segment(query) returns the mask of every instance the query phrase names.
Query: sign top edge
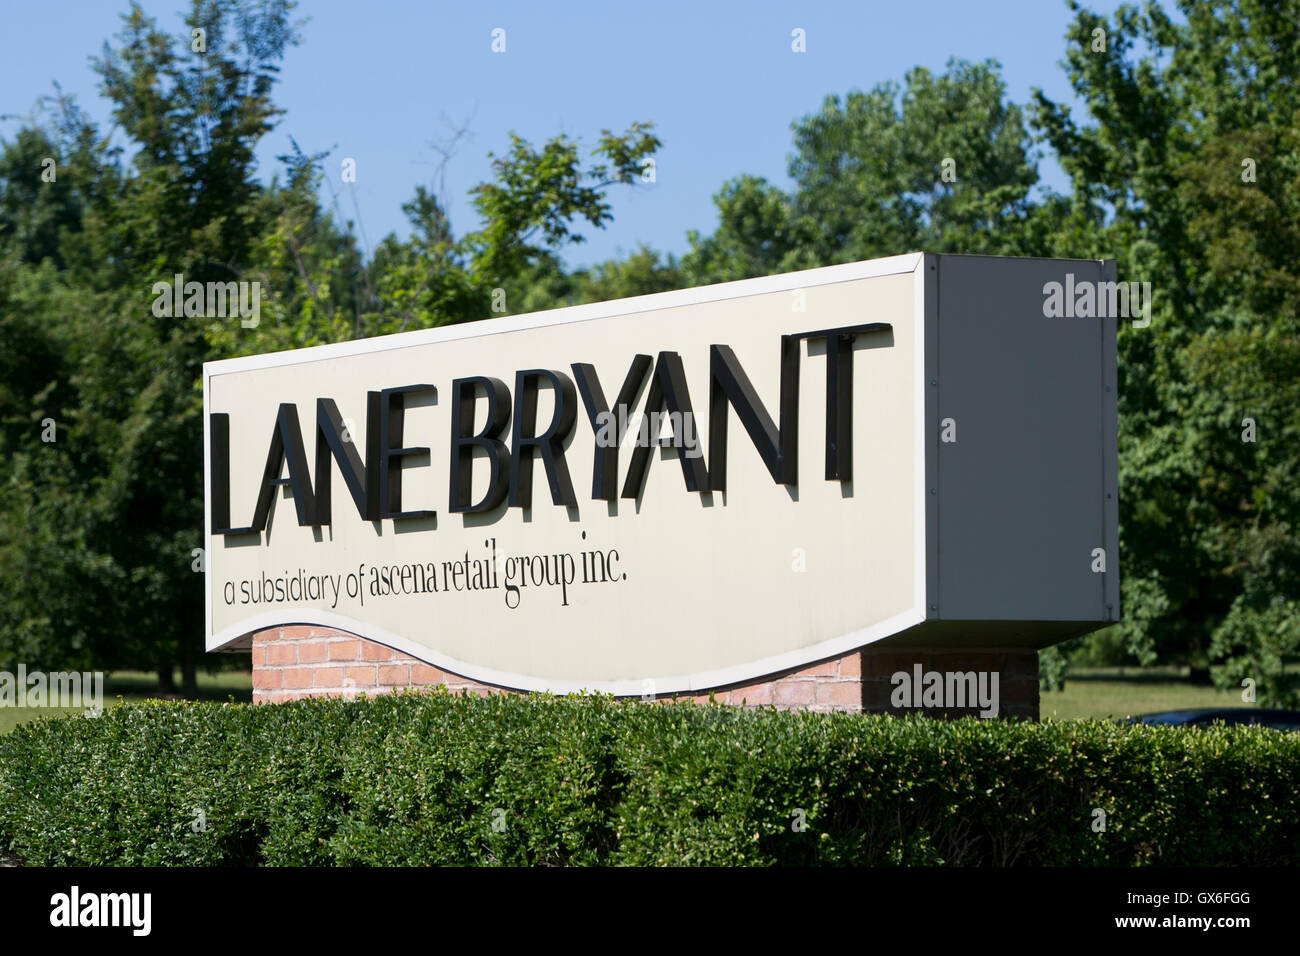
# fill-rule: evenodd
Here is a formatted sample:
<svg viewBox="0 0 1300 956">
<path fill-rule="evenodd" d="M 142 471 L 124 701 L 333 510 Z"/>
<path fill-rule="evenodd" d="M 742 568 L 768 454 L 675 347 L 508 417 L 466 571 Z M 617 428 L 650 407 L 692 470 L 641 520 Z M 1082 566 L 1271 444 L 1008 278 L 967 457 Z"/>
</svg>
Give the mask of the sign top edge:
<svg viewBox="0 0 1300 956">
<path fill-rule="evenodd" d="M 606 318 L 842 282 L 916 272 L 925 256 L 924 251 L 828 266 L 813 269 L 570 306 L 555 309 L 471 321 L 316 346 L 256 354 L 205 362 L 203 368 L 204 379 L 212 376 L 442 342 Z"/>
</svg>

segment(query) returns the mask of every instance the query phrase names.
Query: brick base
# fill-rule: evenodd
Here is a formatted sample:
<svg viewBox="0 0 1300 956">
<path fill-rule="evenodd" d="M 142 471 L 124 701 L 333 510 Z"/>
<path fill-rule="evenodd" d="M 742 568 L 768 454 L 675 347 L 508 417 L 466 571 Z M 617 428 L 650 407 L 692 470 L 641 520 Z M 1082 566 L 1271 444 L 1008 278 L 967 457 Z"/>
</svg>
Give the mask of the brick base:
<svg viewBox="0 0 1300 956">
<path fill-rule="evenodd" d="M 822 712 L 904 712 L 891 707 L 894 672 L 910 673 L 917 662 L 924 670 L 998 672 L 1000 716 L 1037 720 L 1039 706 L 1036 651 L 1020 649 L 907 650 L 869 647 L 751 682 L 718 688 L 709 693 L 658 696 L 706 703 L 711 695 L 717 702 L 750 707 L 766 706 Z M 284 626 L 257 632 L 252 639 L 253 697 L 255 703 L 270 703 L 307 697 L 387 693 L 403 688 L 443 686 L 454 692 L 495 693 L 511 691 L 464 678 L 377 643 L 328 627 Z M 929 716 L 954 716 L 972 711 L 924 710 Z"/>
<path fill-rule="evenodd" d="M 402 688 L 444 686 L 454 692 L 468 691 L 478 694 L 504 692 L 503 688 L 483 684 L 440 669 L 385 646 L 332 628 L 311 626 L 286 626 L 257 632 L 252 639 L 253 697 L 254 703 L 270 703 L 315 696 L 341 696 L 363 693 L 370 695 L 393 692 Z"/>
</svg>

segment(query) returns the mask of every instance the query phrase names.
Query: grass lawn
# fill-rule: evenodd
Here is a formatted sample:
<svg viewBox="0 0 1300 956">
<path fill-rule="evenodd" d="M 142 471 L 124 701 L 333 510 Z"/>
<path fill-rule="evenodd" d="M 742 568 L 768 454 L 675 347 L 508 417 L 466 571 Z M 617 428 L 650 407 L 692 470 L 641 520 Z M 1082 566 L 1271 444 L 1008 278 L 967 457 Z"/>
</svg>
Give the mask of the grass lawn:
<svg viewBox="0 0 1300 956">
<path fill-rule="evenodd" d="M 1042 718 L 1068 719 L 1097 717 L 1120 717 L 1159 710 L 1242 705 L 1239 692 L 1189 685 L 1186 680 L 1186 671 L 1175 668 L 1096 668 L 1074 670 L 1069 674 L 1064 691 L 1042 693 L 1040 709 Z M 123 700 L 140 700 L 157 696 L 156 675 L 144 672 L 118 672 L 107 677 L 104 694 L 106 707 L 116 705 Z M 215 675 L 199 674 L 199 697 L 204 699 L 221 701 L 231 697 L 239 701 L 251 701 L 251 675 L 247 672 L 227 672 Z M 67 715 L 78 711 L 44 708 L 0 707 L 0 734 L 6 733 L 18 725 L 40 717 Z"/>
<path fill-rule="evenodd" d="M 1060 719 L 1121 717 L 1156 711 L 1196 708 L 1253 706 L 1242 703 L 1240 690 L 1220 691 L 1212 687 L 1194 686 L 1187 682 L 1186 668 L 1095 668 L 1070 670 L 1063 691 L 1041 693 L 1040 717 Z"/>
<path fill-rule="evenodd" d="M 157 691 L 157 675 L 149 672 L 131 672 L 123 671 L 106 675 L 104 685 L 104 707 L 113 707 L 124 701 L 137 701 L 160 696 Z M 250 672 L 224 672 L 214 675 L 198 674 L 199 699 L 223 701 L 232 697 L 238 701 L 250 702 L 252 697 Z M 0 734 L 6 733 L 19 725 L 41 717 L 56 717 L 81 713 L 79 709 L 0 707 Z M 177 672 L 176 677 L 178 685 L 180 676 Z"/>
</svg>

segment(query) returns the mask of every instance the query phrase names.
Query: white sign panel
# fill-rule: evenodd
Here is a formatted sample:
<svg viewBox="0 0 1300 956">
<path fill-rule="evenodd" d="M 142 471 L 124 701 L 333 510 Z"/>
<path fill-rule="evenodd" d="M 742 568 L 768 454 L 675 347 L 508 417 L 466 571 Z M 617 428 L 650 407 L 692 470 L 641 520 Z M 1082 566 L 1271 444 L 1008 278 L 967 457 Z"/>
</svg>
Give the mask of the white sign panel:
<svg viewBox="0 0 1300 956">
<path fill-rule="evenodd" d="M 668 693 L 720 686 L 826 658 L 913 627 L 926 619 L 925 257 L 916 255 L 215 363 L 205 366 L 208 650 L 221 649 L 262 628 L 313 623 L 347 630 L 474 680 L 528 690 Z"/>
</svg>

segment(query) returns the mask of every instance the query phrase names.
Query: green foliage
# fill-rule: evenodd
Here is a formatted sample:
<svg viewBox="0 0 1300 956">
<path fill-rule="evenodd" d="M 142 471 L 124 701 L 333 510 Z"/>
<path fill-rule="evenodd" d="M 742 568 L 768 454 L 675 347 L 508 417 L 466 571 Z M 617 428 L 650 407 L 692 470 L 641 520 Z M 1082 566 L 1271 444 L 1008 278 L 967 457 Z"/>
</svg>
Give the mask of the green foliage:
<svg viewBox="0 0 1300 956">
<path fill-rule="evenodd" d="M 590 169 L 583 170 L 577 144 L 563 136 L 552 138 L 539 151 L 512 133 L 510 153 L 501 157 L 493 156 L 494 182 L 481 184 L 472 190 L 474 205 L 487 224 L 467 238 L 475 273 L 499 284 L 534 262 L 539 251 L 534 239 L 540 235 L 544 247 L 554 249 L 583 240 L 569 225 L 578 216 L 599 229 L 611 218 L 610 205 L 603 199 L 605 188 L 615 184 L 632 184 L 642 176 L 642 159 L 651 156 L 661 144 L 648 123 L 634 123 L 621 137 L 603 129 Z"/>
<path fill-rule="evenodd" d="M 1056 645 L 1041 650 L 1038 655 L 1040 691 L 1058 691 L 1064 689 L 1066 676 L 1070 663 L 1066 646 L 1062 645 Z"/>
<path fill-rule="evenodd" d="M 606 301 L 681 289 L 687 282 L 673 256 L 664 257 L 643 244 L 637 251 L 623 260 L 604 263 L 587 270 L 580 270 L 573 275 L 581 290 L 581 301 Z"/>
<path fill-rule="evenodd" d="M 55 160 L 54 175 L 59 176 L 60 147 L 47 132 L 39 129 L 26 128 L 20 130 L 13 142 L 0 151 L 0 247 L 10 246 L 18 251 L 24 262 L 36 265 L 48 259 L 56 267 L 64 267 L 63 231 L 79 229 L 82 212 L 82 197 L 79 188 L 50 189 L 47 182 L 34 171 L 46 171 L 46 160 Z M 65 186 L 72 186 L 66 168 L 62 173 Z"/>
<path fill-rule="evenodd" d="M 492 290 L 503 287 L 512 306 L 526 298 L 531 278 L 559 272 L 553 249 L 582 239 L 569 225 L 579 219 L 599 227 L 609 220 L 608 188 L 633 182 L 658 144 L 649 124 L 635 123 L 621 136 L 606 131 L 585 163 L 575 142 L 559 136 L 538 150 L 514 136 L 509 155 L 494 162 L 495 180 L 475 190 L 483 228 L 457 239 L 437 198 L 421 188 L 405 208 L 415 229 L 409 241 L 389 236 L 367 258 L 334 200 L 328 209 L 321 200 L 323 153 L 307 154 L 297 145 L 282 159 L 288 179 L 263 184 L 256 168 L 257 146 L 282 113 L 271 97 L 283 54 L 300 39 L 288 0 L 191 0 L 184 35 L 168 35 L 134 3 L 95 64 L 121 147 L 113 145 L 66 96 L 50 101 L 46 126 L 20 130 L 13 142 L 0 143 L 0 581 L 4 582 L 5 613 L 0 616 L 0 665 L 56 669 L 156 667 L 167 691 L 175 663 L 192 693 L 197 668 L 223 662 L 202 652 L 203 597 L 192 551 L 202 546 L 202 362 L 477 319 L 490 315 Z M 188 282 L 258 282 L 262 313 L 252 329 L 228 317 L 159 316 L 152 309 L 155 282 L 170 283 L 177 272 Z M 205 30 L 205 51 L 191 50 L 189 29 Z M 42 441 L 44 420 L 54 419 L 58 441 Z M 42 180 L 45 157 L 56 159 L 54 181 Z"/>
<path fill-rule="evenodd" d="M 1007 102 L 996 63 L 974 64 L 954 59 L 941 76 L 919 67 L 907 73 L 905 87 L 885 82 L 868 91 L 827 97 L 820 111 L 793 124 L 795 152 L 788 167 L 796 189 L 789 195 L 761 178 L 743 175 L 731 181 L 715 196 L 720 225 L 707 239 L 690 233 L 691 248 L 681 267 L 695 285 L 904 253 L 912 250 L 1013 255 L 1043 254 L 1045 242 L 1027 193 L 1037 180 L 1028 129 L 1020 108 Z"/>
<path fill-rule="evenodd" d="M 1062 652 L 1067 656 L 1070 666 L 1089 667 L 1117 667 L 1132 663 L 1127 654 L 1122 631 L 1119 627 L 1109 627 L 1059 645 Z"/>
<path fill-rule="evenodd" d="M 1117 626 L 1111 626 L 1066 641 L 1039 651 L 1039 682 L 1041 691 L 1062 691 L 1065 687 L 1067 678 L 1072 668 L 1118 667 L 1134 663 L 1125 643 L 1122 629 Z"/>
<path fill-rule="evenodd" d="M 455 697 L 443 692 L 352 700 L 314 699 L 274 706 L 151 703 L 110 708 L 101 717 L 40 721 L 0 738 L 0 848 L 42 865 L 591 865 L 1295 865 L 1300 859 L 1300 795 L 1292 785 L 1300 765 L 1300 736 L 1259 728 L 1177 729 L 1081 722 L 1046 724 L 755 711 L 715 705 L 618 703 L 604 698 Z M 1095 808 L 1106 811 L 1106 832 L 1093 830 Z"/>
<path fill-rule="evenodd" d="M 1284 664 L 1300 657 L 1295 609 L 1300 605 L 1300 505 L 1297 383 L 1300 379 L 1300 280 L 1294 267 L 1300 250 L 1300 208 L 1293 185 L 1300 168 L 1300 44 L 1297 0 L 1180 0 L 1181 25 L 1155 4 L 1120 7 L 1110 20 L 1080 8 L 1066 41 L 1070 82 L 1091 115 L 1090 124 L 1075 124 L 1069 107 L 1036 95 L 1035 120 L 1072 178 L 1073 203 L 1086 240 L 1074 255 L 1101 249 L 1120 258 L 1120 279 L 1151 281 L 1156 303 L 1150 328 L 1121 327 L 1119 360 L 1121 524 L 1123 627 L 1129 653 L 1141 663 L 1222 664 L 1217 678 L 1226 685 L 1253 678 L 1274 706 L 1300 702 L 1300 687 L 1285 677 Z M 1257 424 L 1257 440 L 1243 441 L 1246 418 Z M 1096 29 L 1106 33 L 1106 51 L 1091 48 Z"/>
</svg>

